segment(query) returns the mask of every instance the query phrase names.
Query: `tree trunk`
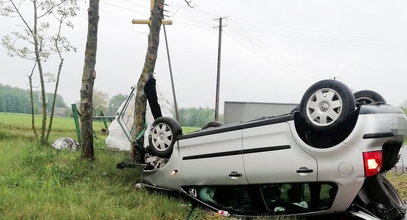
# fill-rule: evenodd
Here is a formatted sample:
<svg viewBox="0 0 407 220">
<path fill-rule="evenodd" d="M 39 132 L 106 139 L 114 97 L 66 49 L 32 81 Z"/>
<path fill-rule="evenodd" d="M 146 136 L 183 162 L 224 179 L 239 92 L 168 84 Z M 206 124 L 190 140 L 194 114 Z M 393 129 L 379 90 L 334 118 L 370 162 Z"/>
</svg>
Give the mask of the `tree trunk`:
<svg viewBox="0 0 407 220">
<path fill-rule="evenodd" d="M 137 84 L 136 91 L 135 106 L 134 113 L 134 117 L 133 128 L 131 134 L 131 149 L 130 153 L 129 158 L 131 162 L 135 162 L 137 155 L 137 151 L 141 146 L 137 146 L 136 139 L 139 133 L 143 130 L 145 122 L 146 104 L 146 97 L 144 91 L 144 87 L 149 77 L 153 75 L 154 70 L 157 57 L 159 42 L 160 29 L 162 24 L 164 5 L 164 0 L 155 0 L 154 6 L 152 10 L 151 22 L 150 27 L 150 32 L 148 38 L 148 45 L 147 52 L 143 69 Z"/>
<path fill-rule="evenodd" d="M 32 77 L 37 63 L 35 62 L 32 70 L 30 75 L 28 75 L 29 80 L 30 94 L 31 112 L 31 122 L 32 130 L 36 138 L 38 139 L 38 136 L 35 125 L 35 112 L 34 105 L 33 92 Z"/>
<path fill-rule="evenodd" d="M 85 54 L 85 61 L 84 65 L 82 78 L 81 97 L 80 112 L 81 116 L 81 135 L 82 153 L 81 157 L 88 160 L 94 160 L 93 137 L 93 128 L 92 121 L 93 109 L 92 105 L 93 87 L 96 76 L 95 66 L 96 62 L 97 42 L 97 33 L 99 17 L 99 0 L 89 0 L 88 17 L 88 30 L 86 47 Z"/>
<path fill-rule="evenodd" d="M 35 0 L 33 1 L 34 15 L 34 22 L 33 35 L 34 45 L 35 55 L 39 73 L 41 91 L 42 111 L 42 121 L 40 133 L 40 141 L 41 145 L 46 143 L 45 139 L 45 135 L 47 118 L 47 104 L 45 88 L 44 76 L 43 71 L 40 53 L 38 34 L 37 33 L 38 30 L 37 26 L 38 22 L 37 9 L 37 1 Z"/>
<path fill-rule="evenodd" d="M 55 85 L 53 97 L 53 100 L 51 108 L 50 117 L 48 128 L 45 139 L 46 142 L 48 142 L 49 136 L 52 128 L 53 120 L 54 115 L 56 98 L 58 90 L 60 78 L 60 75 L 61 73 L 64 60 L 64 59 L 59 48 L 59 44 L 58 44 L 61 32 L 61 28 L 65 17 L 63 17 L 59 20 L 59 24 L 57 36 L 54 42 L 60 61 L 58 68 L 58 70 Z"/>
<path fill-rule="evenodd" d="M 54 115 L 56 98 L 58 90 L 60 78 L 60 76 L 62 69 L 64 59 L 61 56 L 60 52 L 58 52 L 60 57 L 60 64 L 59 64 L 57 76 L 54 90 L 52 106 L 51 105 L 51 110 L 50 115 L 48 129 L 46 133 L 45 141 L 48 142 L 49 136 L 52 128 L 53 120 Z"/>
</svg>

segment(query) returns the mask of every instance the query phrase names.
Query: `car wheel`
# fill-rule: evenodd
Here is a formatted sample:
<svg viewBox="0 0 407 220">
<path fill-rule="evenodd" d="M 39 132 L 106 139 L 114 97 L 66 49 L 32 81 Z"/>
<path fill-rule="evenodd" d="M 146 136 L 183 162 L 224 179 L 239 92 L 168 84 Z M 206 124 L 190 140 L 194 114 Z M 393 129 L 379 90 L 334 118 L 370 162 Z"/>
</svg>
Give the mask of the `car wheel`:
<svg viewBox="0 0 407 220">
<path fill-rule="evenodd" d="M 386 102 L 384 98 L 381 95 L 374 91 L 368 90 L 362 90 L 360 91 L 359 91 L 354 94 L 356 103 L 359 105 L 374 104 L 378 104 L 378 103 L 382 104 L 386 104 Z"/>
<path fill-rule="evenodd" d="M 406 212 L 406 206 L 404 202 L 401 198 L 398 192 L 386 177 L 382 173 L 368 179 L 368 185 L 369 195 L 374 202 L 381 204 L 385 206 L 387 210 L 391 210 L 395 208 L 400 212 L 399 217 L 405 216 Z"/>
<path fill-rule="evenodd" d="M 177 138 L 182 132 L 180 124 L 175 120 L 171 118 L 165 117 L 160 117 L 154 121 L 151 127 L 149 134 L 149 144 L 148 148 L 151 154 L 160 157 L 165 158 L 169 158 L 171 155 L 173 150 L 173 146 Z"/>
<path fill-rule="evenodd" d="M 300 115 L 301 117 L 309 127 L 317 131 L 322 131 L 333 132 L 349 120 L 355 111 L 355 101 L 354 96 L 350 89 L 344 84 L 338 81 L 332 80 L 322 80 L 312 85 L 305 93 L 300 104 Z"/>
</svg>

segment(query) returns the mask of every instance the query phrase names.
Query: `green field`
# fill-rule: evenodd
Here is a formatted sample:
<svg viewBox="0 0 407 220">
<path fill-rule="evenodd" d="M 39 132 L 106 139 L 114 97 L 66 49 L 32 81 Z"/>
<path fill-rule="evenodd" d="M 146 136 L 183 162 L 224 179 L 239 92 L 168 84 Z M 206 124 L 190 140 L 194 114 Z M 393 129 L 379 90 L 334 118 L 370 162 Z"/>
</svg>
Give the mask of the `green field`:
<svg viewBox="0 0 407 220">
<path fill-rule="evenodd" d="M 58 151 L 54 150 L 48 146 L 40 146 L 34 139 L 30 123 L 31 119 L 29 115 L 0 113 L 0 219 L 132 219 L 186 219 L 191 208 L 189 201 L 184 199 L 178 194 L 165 194 L 144 189 L 138 189 L 134 186 L 140 179 L 141 169 L 135 169 L 118 170 L 115 165 L 127 159 L 127 153 L 109 150 L 105 148 L 104 142 L 106 137 L 100 130 L 104 125 L 98 122 L 94 123 L 96 133 L 95 142 L 95 151 L 96 161 L 92 163 L 80 160 L 80 152 L 71 152 L 66 150 Z M 71 137 L 77 139 L 72 118 L 55 118 L 54 128 L 49 141 L 62 137 Z M 401 192 L 403 198 L 407 198 L 407 175 L 398 176 L 390 173 L 389 178 Z M 193 219 L 223 219 L 216 214 L 198 209 L 192 215 Z M 197 128 L 183 128 L 184 133 L 191 132 Z M 40 121 L 37 117 L 38 128 Z M 288 219 L 280 217 L 275 219 Z"/>
</svg>

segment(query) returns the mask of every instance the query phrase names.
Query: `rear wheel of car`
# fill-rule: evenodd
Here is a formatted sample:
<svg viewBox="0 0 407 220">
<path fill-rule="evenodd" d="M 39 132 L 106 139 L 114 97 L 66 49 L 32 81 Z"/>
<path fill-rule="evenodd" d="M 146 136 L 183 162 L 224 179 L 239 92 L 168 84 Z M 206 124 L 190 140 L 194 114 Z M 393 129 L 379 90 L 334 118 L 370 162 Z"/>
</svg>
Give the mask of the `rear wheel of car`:
<svg viewBox="0 0 407 220">
<path fill-rule="evenodd" d="M 374 91 L 370 90 L 362 90 L 355 93 L 354 94 L 356 103 L 359 105 L 374 104 L 386 104 L 386 102 L 384 98 L 381 95 Z"/>
<path fill-rule="evenodd" d="M 171 118 L 165 117 L 160 117 L 154 121 L 150 130 L 149 135 L 149 143 L 148 148 L 151 154 L 160 157 L 165 158 L 169 158 L 171 155 L 173 150 L 173 146 L 177 138 L 182 132 L 180 124 L 175 120 Z"/>
<path fill-rule="evenodd" d="M 374 202 L 382 205 L 385 209 L 384 213 L 392 213 L 393 219 L 399 219 L 406 214 L 406 206 L 404 202 L 401 198 L 398 192 L 387 178 L 382 174 L 378 174 L 377 176 L 371 177 L 366 180 L 369 193 L 369 195 Z M 394 213 L 393 209 L 397 209 L 398 213 Z"/>
<path fill-rule="evenodd" d="M 323 131 L 332 132 L 344 125 L 351 117 L 355 111 L 355 99 L 353 94 L 349 88 L 344 84 L 335 80 L 322 80 L 312 85 L 305 93 L 300 104 L 300 115 L 304 122 L 311 128 L 317 131 Z"/>
</svg>

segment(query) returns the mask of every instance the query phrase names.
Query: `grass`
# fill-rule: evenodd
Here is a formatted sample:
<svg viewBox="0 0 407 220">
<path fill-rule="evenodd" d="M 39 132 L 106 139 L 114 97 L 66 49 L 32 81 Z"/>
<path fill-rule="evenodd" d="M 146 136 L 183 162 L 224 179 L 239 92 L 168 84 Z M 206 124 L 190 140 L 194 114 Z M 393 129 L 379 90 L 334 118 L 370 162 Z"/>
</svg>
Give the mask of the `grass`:
<svg viewBox="0 0 407 220">
<path fill-rule="evenodd" d="M 30 129 L 30 115 L 0 113 L 0 219 L 185 219 L 191 209 L 188 201 L 180 199 L 178 195 L 169 195 L 152 192 L 145 189 L 136 189 L 134 184 L 140 180 L 141 169 L 134 169 L 116 170 L 116 164 L 127 159 L 127 153 L 110 151 L 104 148 L 105 136 L 99 131 L 95 140 L 95 153 L 97 160 L 93 163 L 87 162 L 80 159 L 80 152 L 57 151 L 45 146 L 41 146 L 37 144 Z M 54 128 L 50 140 L 62 137 L 76 137 L 72 118 L 55 118 Z M 195 219 L 216 218 L 203 210 L 197 210 L 194 215 Z"/>
<path fill-rule="evenodd" d="M 79 152 L 58 151 L 29 143 L 23 139 L 18 141 L 3 141 L 0 145 L 0 154 L 2 158 L 0 164 L 0 215 L 2 219 L 180 219 L 185 218 L 189 210 L 189 206 L 185 201 L 172 197 L 150 192 L 144 189 L 137 189 L 133 186 L 140 179 L 140 170 L 136 169 L 122 170 L 117 170 L 114 165 L 126 158 L 127 154 L 117 152 L 113 153 L 96 147 L 97 160 L 93 163 L 82 161 Z"/>
<path fill-rule="evenodd" d="M 27 114 L 11 113 L 0 113 L 0 141 L 2 137 L 17 138 L 17 136 L 30 139 L 29 137 L 33 138 L 33 133 L 31 129 L 31 115 Z M 56 139 L 62 137 L 70 137 L 76 139 L 75 125 L 73 118 L 69 117 L 54 117 L 51 135 L 49 141 L 52 142 Z M 93 126 L 97 136 L 104 136 L 100 129 L 104 128 L 103 122 L 98 122 L 94 121 Z M 198 130 L 201 128 L 191 127 L 183 127 L 182 129 L 184 134 L 190 133 Z M 41 125 L 41 116 L 37 115 L 35 117 L 35 125 L 38 130 Z M 6 130 L 14 130 L 19 132 L 17 133 L 11 134 Z"/>
<path fill-rule="evenodd" d="M 399 172 L 389 171 L 386 176 L 395 187 L 398 191 L 403 200 L 407 200 L 407 174 L 405 169 L 404 173 Z"/>
</svg>

